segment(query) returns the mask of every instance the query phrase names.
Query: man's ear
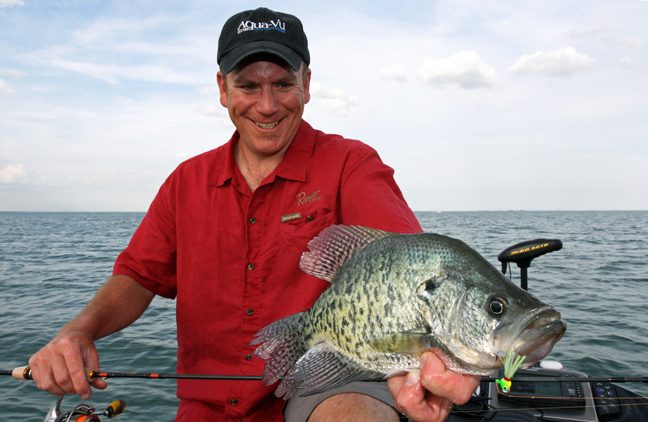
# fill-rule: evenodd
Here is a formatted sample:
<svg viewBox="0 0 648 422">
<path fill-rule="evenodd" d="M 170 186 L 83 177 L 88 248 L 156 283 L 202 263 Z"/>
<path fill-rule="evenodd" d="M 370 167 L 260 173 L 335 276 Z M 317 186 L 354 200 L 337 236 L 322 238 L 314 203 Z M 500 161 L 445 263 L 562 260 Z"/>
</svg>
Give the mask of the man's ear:
<svg viewBox="0 0 648 422">
<path fill-rule="evenodd" d="M 227 108 L 228 106 L 227 92 L 226 83 L 226 77 L 220 70 L 217 74 L 217 81 L 220 93 L 220 102 L 223 107 Z"/>
<path fill-rule="evenodd" d="M 310 98 L 310 91 L 311 71 L 309 68 L 306 73 L 306 79 L 304 82 L 304 102 L 305 104 L 309 102 Z"/>
</svg>

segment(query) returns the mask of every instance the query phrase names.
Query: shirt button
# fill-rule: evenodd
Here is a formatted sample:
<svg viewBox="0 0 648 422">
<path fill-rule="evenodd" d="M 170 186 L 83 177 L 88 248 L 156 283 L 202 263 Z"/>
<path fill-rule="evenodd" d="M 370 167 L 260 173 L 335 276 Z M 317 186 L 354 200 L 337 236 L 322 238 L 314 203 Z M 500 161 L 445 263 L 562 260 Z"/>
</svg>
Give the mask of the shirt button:
<svg viewBox="0 0 648 422">
<path fill-rule="evenodd" d="M 252 359 L 252 355 L 250 354 L 246 354 L 245 357 L 246 360 L 249 361 Z"/>
<path fill-rule="evenodd" d="M 258 221 L 254 218 L 250 218 L 249 221 L 250 224 L 254 224 Z"/>
<path fill-rule="evenodd" d="M 232 399 L 231 401 L 231 405 L 234 406 L 236 406 L 238 403 L 237 399 Z"/>
<path fill-rule="evenodd" d="M 248 309 L 246 312 L 248 316 L 252 316 L 254 313 L 253 309 Z"/>
<path fill-rule="evenodd" d="M 255 269 L 255 265 L 253 264 L 248 264 L 248 268 L 249 270 L 253 270 Z"/>
</svg>

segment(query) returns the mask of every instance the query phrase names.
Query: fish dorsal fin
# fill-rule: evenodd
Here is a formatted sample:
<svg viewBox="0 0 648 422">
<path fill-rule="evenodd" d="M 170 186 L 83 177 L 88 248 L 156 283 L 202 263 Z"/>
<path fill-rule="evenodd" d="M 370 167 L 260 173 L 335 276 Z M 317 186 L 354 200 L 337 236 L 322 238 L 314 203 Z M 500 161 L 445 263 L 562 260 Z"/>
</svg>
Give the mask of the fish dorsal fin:
<svg viewBox="0 0 648 422">
<path fill-rule="evenodd" d="M 310 251 L 303 253 L 299 264 L 301 269 L 306 273 L 331 282 L 335 273 L 345 261 L 363 247 L 377 240 L 390 236 L 395 234 L 375 229 L 358 226 L 332 225 L 323 230 L 314 238 L 307 245 Z"/>
<path fill-rule="evenodd" d="M 379 380 L 384 378 L 384 374 L 365 368 L 340 352 L 337 348 L 327 342 L 323 342 L 312 347 L 299 359 L 280 384 L 275 391 L 275 395 L 286 400 L 295 395 L 306 396 L 316 394 L 340 387 L 351 382 L 366 380 Z"/>
</svg>

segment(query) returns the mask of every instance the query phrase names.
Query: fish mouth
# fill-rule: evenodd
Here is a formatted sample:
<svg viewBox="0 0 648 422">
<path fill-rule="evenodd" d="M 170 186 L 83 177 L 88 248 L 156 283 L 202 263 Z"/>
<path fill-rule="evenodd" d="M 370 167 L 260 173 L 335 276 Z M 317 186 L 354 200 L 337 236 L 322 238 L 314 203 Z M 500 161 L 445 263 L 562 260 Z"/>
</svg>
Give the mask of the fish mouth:
<svg viewBox="0 0 648 422">
<path fill-rule="evenodd" d="M 503 358 L 509 350 L 516 351 L 519 356 L 526 356 L 523 367 L 529 367 L 547 356 L 551 351 L 553 347 L 563 336 L 566 330 L 566 325 L 561 319 L 561 314 L 550 306 L 546 306 L 537 310 L 519 323 L 513 332 L 517 331 L 519 334 L 511 337 L 513 340 L 507 344 L 503 343 L 497 348 L 499 357 Z"/>
</svg>

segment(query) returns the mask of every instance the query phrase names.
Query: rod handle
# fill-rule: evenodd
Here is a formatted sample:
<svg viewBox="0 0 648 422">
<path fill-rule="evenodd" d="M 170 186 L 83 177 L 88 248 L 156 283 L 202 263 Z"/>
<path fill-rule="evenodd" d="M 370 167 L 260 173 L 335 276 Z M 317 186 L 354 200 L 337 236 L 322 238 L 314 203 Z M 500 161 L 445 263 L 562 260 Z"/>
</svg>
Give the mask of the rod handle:
<svg viewBox="0 0 648 422">
<path fill-rule="evenodd" d="M 32 380 L 31 371 L 30 367 L 28 366 L 24 366 L 22 367 L 17 367 L 13 369 L 11 373 L 12 377 L 13 377 L 20 380 Z"/>
<path fill-rule="evenodd" d="M 33 380 L 31 368 L 28 366 L 23 366 L 21 367 L 17 367 L 12 370 L 11 375 L 15 378 L 21 380 Z M 97 379 L 99 374 L 97 370 L 93 368 L 85 367 L 86 374 L 86 378 L 89 383 L 93 382 L 96 377 Z"/>
</svg>

